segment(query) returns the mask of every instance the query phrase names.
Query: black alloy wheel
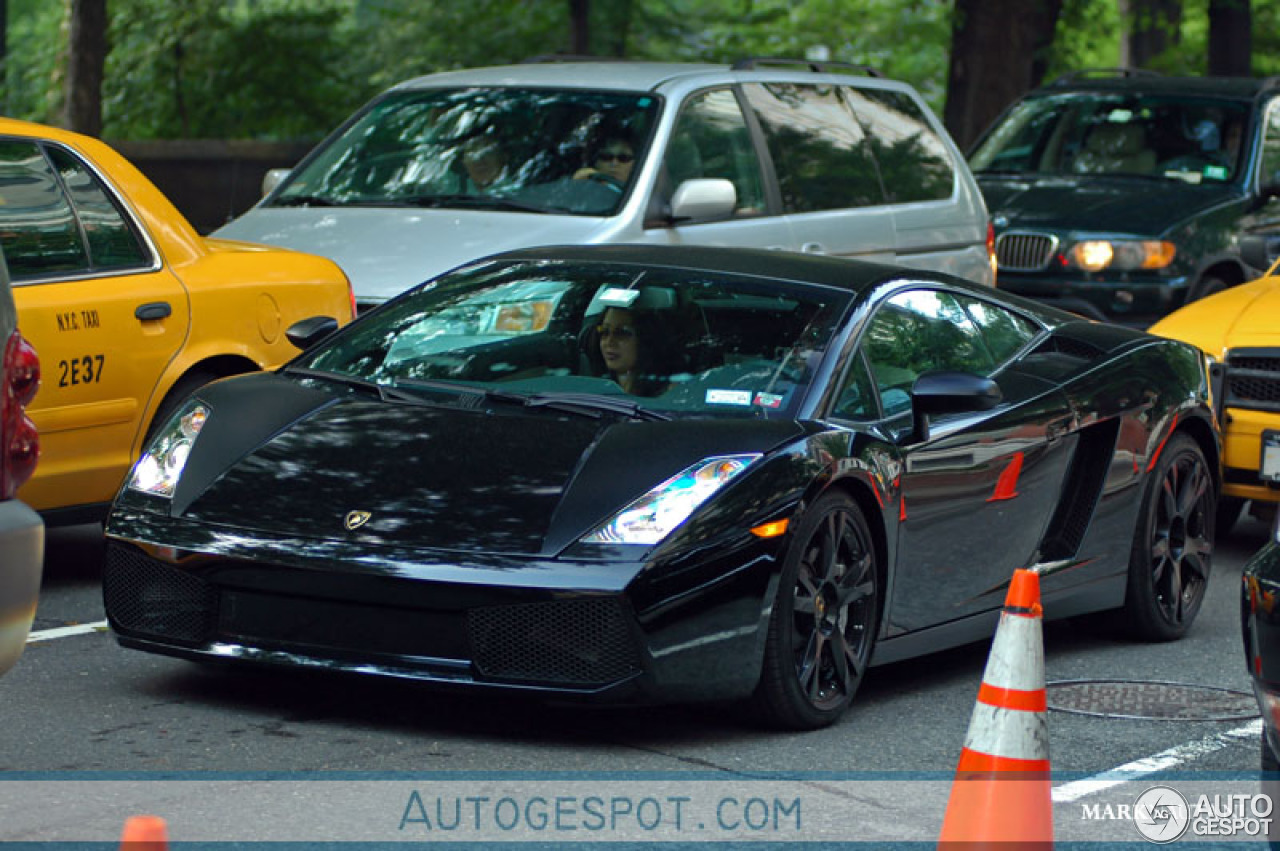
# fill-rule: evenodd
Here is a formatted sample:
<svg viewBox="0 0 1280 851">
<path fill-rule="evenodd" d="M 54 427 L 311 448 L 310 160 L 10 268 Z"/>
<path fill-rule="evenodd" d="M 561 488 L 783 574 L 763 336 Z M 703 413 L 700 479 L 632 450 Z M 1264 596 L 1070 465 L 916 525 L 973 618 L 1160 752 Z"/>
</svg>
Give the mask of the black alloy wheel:
<svg viewBox="0 0 1280 851">
<path fill-rule="evenodd" d="M 1203 600 L 1211 570 L 1216 512 L 1216 487 L 1205 458 L 1195 440 L 1179 432 L 1170 438 L 1146 487 L 1131 553 L 1125 609 L 1131 631 L 1142 640 L 1166 641 L 1182 637 L 1194 621 Z"/>
<path fill-rule="evenodd" d="M 753 699 L 759 711 L 771 724 L 791 729 L 812 729 L 832 724 L 849 705 L 866 672 L 874 643 L 879 614 L 880 582 L 877 559 L 869 527 L 860 507 L 842 492 L 824 495 L 806 512 L 787 551 L 771 618 L 761 679 Z"/>
</svg>

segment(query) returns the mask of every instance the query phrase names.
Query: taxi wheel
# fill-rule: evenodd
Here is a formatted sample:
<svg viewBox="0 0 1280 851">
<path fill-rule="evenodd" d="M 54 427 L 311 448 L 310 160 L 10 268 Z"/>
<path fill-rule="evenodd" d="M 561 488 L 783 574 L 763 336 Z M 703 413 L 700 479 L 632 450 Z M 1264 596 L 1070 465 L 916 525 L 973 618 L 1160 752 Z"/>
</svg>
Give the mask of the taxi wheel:
<svg viewBox="0 0 1280 851">
<path fill-rule="evenodd" d="M 851 702 L 870 661 L 878 621 L 880 586 L 877 558 L 869 526 L 859 506 L 844 493 L 830 493 L 817 500 L 804 516 L 787 551 L 769 625 L 762 675 L 752 700 L 757 711 L 770 725 L 790 729 L 815 729 L 835 722 Z"/>
<path fill-rule="evenodd" d="M 157 430 L 165 424 L 183 401 L 201 387 L 221 377 L 219 374 L 203 370 L 195 370 L 184 375 L 171 387 L 158 408 L 147 430 L 145 443 L 149 443 Z"/>
<path fill-rule="evenodd" d="M 1204 598 L 1211 569 L 1215 515 L 1215 490 L 1209 467 L 1196 441 L 1182 432 L 1170 437 L 1146 486 L 1131 552 L 1124 612 L 1130 633 L 1146 641 L 1168 641 L 1182 637 L 1192 624 Z"/>
</svg>

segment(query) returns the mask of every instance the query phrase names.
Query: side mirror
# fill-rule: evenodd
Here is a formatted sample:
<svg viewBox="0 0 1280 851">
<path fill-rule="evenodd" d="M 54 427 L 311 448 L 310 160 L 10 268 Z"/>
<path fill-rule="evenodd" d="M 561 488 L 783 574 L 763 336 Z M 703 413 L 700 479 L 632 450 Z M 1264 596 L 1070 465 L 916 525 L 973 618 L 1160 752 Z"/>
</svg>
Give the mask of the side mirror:
<svg viewBox="0 0 1280 851">
<path fill-rule="evenodd" d="M 722 219 L 731 216 L 737 202 L 735 186 L 729 180 L 720 178 L 700 178 L 683 181 L 677 188 L 671 200 L 671 217 L 673 221 Z"/>
<path fill-rule="evenodd" d="M 1247 265 L 1261 273 L 1265 273 L 1275 261 L 1268 238 L 1260 235 L 1247 235 L 1240 238 L 1239 245 L 1241 258 Z"/>
<path fill-rule="evenodd" d="M 339 326 L 338 321 L 332 317 L 320 315 L 300 320 L 291 325 L 286 331 L 286 337 L 290 343 L 301 350 L 306 350 L 337 330 Z"/>
<path fill-rule="evenodd" d="M 261 188 L 263 198 L 271 193 L 290 173 L 291 169 L 281 168 L 275 168 L 267 171 L 262 180 Z"/>
<path fill-rule="evenodd" d="M 928 419 L 930 415 L 984 411 L 995 407 L 1002 399 L 1002 393 L 999 387 L 992 379 L 965 372 L 951 371 L 938 371 L 924 373 L 916 379 L 911 391 L 915 433 L 916 438 L 921 441 L 928 440 L 929 432 Z"/>
</svg>

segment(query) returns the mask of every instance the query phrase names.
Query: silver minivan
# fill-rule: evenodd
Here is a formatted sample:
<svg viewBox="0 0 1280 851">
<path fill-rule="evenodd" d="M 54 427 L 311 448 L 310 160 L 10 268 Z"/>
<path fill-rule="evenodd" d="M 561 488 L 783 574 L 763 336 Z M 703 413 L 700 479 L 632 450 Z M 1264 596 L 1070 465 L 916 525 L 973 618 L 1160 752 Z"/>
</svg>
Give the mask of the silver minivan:
<svg viewBox="0 0 1280 851">
<path fill-rule="evenodd" d="M 214 235 L 279 245 L 331 257 L 347 271 L 362 310 L 455 266 L 494 252 L 537 245 L 604 243 L 695 244 L 761 247 L 894 263 L 942 271 L 987 284 L 994 284 L 994 257 L 985 203 L 961 155 L 935 116 L 911 87 L 853 66 L 748 59 L 731 66 L 626 62 L 551 62 L 437 73 L 399 84 L 371 101 L 285 175 L 267 175 L 273 183 L 260 203 Z"/>
</svg>

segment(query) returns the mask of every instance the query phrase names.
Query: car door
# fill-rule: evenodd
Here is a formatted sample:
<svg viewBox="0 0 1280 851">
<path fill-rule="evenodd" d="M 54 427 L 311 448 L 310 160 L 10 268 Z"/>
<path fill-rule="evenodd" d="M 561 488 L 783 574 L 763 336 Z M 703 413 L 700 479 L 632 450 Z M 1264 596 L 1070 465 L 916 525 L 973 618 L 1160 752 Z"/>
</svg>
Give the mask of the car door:
<svg viewBox="0 0 1280 851">
<path fill-rule="evenodd" d="M 1068 400 L 1055 386 L 1043 380 L 1000 370 L 1039 331 L 1035 324 L 992 303 L 966 295 L 921 286 L 896 292 L 876 310 L 860 343 L 883 409 L 902 452 L 897 556 L 887 626 L 890 634 L 911 631 L 1000 606 L 1013 569 L 1031 565 L 1060 490 L 1068 455 L 1060 438 L 1070 422 Z M 934 417 L 924 437 L 913 427 L 911 389 L 919 375 L 936 370 L 962 371 L 990 377 L 999 385 L 1003 400 L 992 410 Z"/>
<path fill-rule="evenodd" d="M 130 451 L 149 399 L 165 367 L 182 345 L 188 329 L 189 311 L 184 287 L 161 262 L 156 250 L 102 177 L 74 152 L 62 146 L 29 139 L 0 139 L 0 242 L 9 261 L 21 327 L 41 355 L 44 381 L 29 411 L 42 437 L 42 457 L 36 475 L 19 493 L 33 507 L 107 502 L 114 494 L 131 462 Z"/>
</svg>

